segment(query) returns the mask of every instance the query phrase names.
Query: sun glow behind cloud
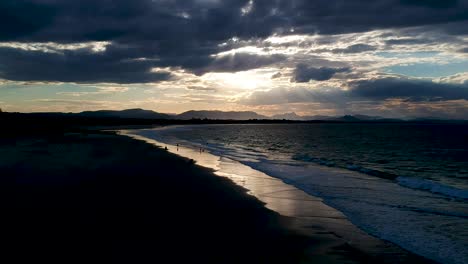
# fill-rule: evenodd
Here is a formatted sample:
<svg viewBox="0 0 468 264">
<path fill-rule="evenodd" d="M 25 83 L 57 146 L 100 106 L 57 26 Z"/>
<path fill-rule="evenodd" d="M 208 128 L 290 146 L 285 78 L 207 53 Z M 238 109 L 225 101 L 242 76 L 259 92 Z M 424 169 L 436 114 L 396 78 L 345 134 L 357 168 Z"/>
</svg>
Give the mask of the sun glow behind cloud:
<svg viewBox="0 0 468 264">
<path fill-rule="evenodd" d="M 216 84 L 220 87 L 226 87 L 232 89 L 247 90 L 264 89 L 272 86 L 273 82 L 270 76 L 274 73 L 274 69 L 265 69 L 261 70 L 257 70 L 245 71 L 233 73 L 208 73 L 202 76 L 201 79 L 203 81 L 212 83 Z"/>
<path fill-rule="evenodd" d="M 47 1 L 58 11 L 54 20 L 40 20 L 47 17 L 37 16 L 38 27 L 24 28 L 11 26 L 3 29 L 0 45 L 0 96 L 3 108 L 28 111 L 44 109 L 67 109 L 78 111 L 98 107 L 141 107 L 158 111 L 179 112 L 192 109 L 255 110 L 268 114 L 294 111 L 305 114 L 324 113 L 368 113 L 373 111 L 385 113 L 407 113 L 432 106 L 442 113 L 444 108 L 440 106 L 456 100 L 466 100 L 462 92 L 446 93 L 447 89 L 463 90 L 468 83 L 468 41 L 466 21 L 460 19 L 466 5 L 437 7 L 430 1 L 378 1 L 373 6 L 361 1 L 336 2 L 306 1 L 234 1 L 207 0 L 181 1 L 153 0 L 150 6 L 145 0 L 125 1 L 113 1 L 114 13 L 109 13 L 109 5 L 98 1 L 87 3 L 94 12 L 73 12 L 81 1 Z M 414 94 L 395 97 L 393 88 L 413 85 L 415 93 L 435 92 L 422 98 Z M 402 15 L 397 20 L 383 11 L 390 7 Z M 344 97 L 355 90 L 365 89 L 361 97 Z M 46 2 L 39 0 L 26 0 L 33 7 L 39 7 Z M 367 84 L 379 86 L 386 94 L 371 90 Z M 8 6 L 22 18 L 13 5 Z M 335 4 L 334 9 L 322 7 Z M 32 21 L 28 14 L 24 21 Z M 462 110 L 460 116 L 468 112 Z"/>
</svg>

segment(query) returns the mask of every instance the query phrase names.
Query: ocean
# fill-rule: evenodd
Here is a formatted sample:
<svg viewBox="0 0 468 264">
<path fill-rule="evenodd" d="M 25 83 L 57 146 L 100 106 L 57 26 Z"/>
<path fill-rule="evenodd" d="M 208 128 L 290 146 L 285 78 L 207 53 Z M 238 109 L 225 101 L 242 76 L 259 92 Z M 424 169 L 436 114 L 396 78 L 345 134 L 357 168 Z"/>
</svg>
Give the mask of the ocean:
<svg viewBox="0 0 468 264">
<path fill-rule="evenodd" d="M 311 195 L 322 198 L 326 204 L 342 212 L 352 223 L 373 236 L 392 242 L 410 251 L 443 263 L 468 263 L 468 125 L 464 124 L 351 124 L 271 124 L 171 126 L 157 129 L 133 130 L 133 134 L 174 146 L 178 145 L 208 152 L 217 156 L 231 159 L 292 185 Z"/>
</svg>

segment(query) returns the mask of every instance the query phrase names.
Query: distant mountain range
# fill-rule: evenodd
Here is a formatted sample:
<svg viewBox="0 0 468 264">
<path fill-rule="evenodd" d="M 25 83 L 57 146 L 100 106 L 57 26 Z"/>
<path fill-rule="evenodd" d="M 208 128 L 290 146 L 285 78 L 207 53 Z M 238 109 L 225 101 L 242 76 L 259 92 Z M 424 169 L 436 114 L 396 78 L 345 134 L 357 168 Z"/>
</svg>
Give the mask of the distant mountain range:
<svg viewBox="0 0 468 264">
<path fill-rule="evenodd" d="M 207 110 L 193 110 L 178 114 L 169 114 L 159 113 L 154 111 L 141 109 L 137 108 L 138 109 L 130 109 L 118 111 L 112 110 L 87 111 L 75 114 L 79 116 L 109 118 L 109 117 L 116 118 L 156 119 L 173 119 L 184 120 L 199 119 L 222 120 L 251 120 L 255 119 L 260 120 L 287 120 L 300 121 L 317 120 L 340 121 L 359 121 L 382 120 L 389 120 L 378 116 L 354 115 L 347 115 L 338 117 L 317 115 L 311 116 L 300 116 L 293 112 L 271 116 L 261 115 L 252 111 L 229 111 Z"/>
<path fill-rule="evenodd" d="M 177 119 L 185 120 L 196 119 L 200 119 L 223 120 L 240 120 L 263 119 L 270 119 L 269 117 L 262 115 L 256 113 L 251 111 L 227 111 L 229 112 L 221 111 L 208 111 L 204 110 L 200 111 L 191 110 L 175 116 L 173 116 Z"/>
<path fill-rule="evenodd" d="M 247 111 L 231 111 L 227 112 L 221 111 L 189 111 L 179 114 L 171 114 L 159 113 L 154 111 L 141 109 L 137 108 L 138 109 L 130 109 L 118 111 L 112 110 L 88 111 L 83 112 L 75 114 L 75 115 L 87 117 L 106 118 L 124 118 L 147 119 L 174 119 L 183 120 L 200 119 L 223 120 L 240 120 L 263 119 L 270 119 L 269 117 L 257 114 L 258 113 Z"/>
<path fill-rule="evenodd" d="M 137 108 L 135 109 L 128 109 L 119 111 L 111 110 L 87 111 L 76 114 L 79 116 L 91 117 L 102 118 L 124 118 L 147 119 L 170 119 L 174 117 L 168 114 L 160 113 L 150 110 L 146 110 Z"/>
<path fill-rule="evenodd" d="M 199 111 L 195 110 L 188 111 L 180 114 L 172 114 L 160 113 L 150 110 L 135 108 L 136 109 L 87 111 L 76 113 L 59 113 L 55 112 L 41 113 L 32 113 L 29 115 L 40 116 L 70 116 L 96 118 L 109 118 L 161 120 L 190 120 L 194 119 L 223 120 L 234 120 L 238 121 L 247 120 L 280 120 L 303 121 L 324 121 L 347 122 L 377 121 L 392 122 L 405 121 L 400 119 L 391 119 L 378 116 L 356 115 L 332 116 L 312 115 L 314 116 L 304 116 L 298 115 L 294 112 L 281 114 L 270 116 L 261 115 L 252 111 L 229 111 L 203 110 Z M 436 118 L 415 118 L 407 121 L 444 121 L 444 119 Z"/>
</svg>

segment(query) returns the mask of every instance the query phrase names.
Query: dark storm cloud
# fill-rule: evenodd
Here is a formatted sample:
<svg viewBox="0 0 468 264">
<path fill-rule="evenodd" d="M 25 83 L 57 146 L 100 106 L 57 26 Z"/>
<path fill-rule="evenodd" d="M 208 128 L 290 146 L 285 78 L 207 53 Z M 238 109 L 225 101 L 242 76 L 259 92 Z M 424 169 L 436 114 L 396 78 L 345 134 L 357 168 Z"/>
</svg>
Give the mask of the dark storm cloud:
<svg viewBox="0 0 468 264">
<path fill-rule="evenodd" d="M 0 5 L 2 32 L 9 28 L 18 34 L 2 35 L 3 39 L 31 41 L 57 41 L 110 40 L 133 41 L 137 39 L 144 40 L 163 40 L 167 41 L 193 38 L 197 41 L 201 40 L 222 41 L 234 36 L 244 38 L 269 36 L 272 32 L 287 30 L 291 27 L 298 27 L 309 33 L 317 31 L 338 33 L 353 32 L 378 28 L 389 28 L 411 26 L 420 26 L 441 23 L 466 21 L 468 17 L 468 0 L 431 0 L 427 1 L 405 0 L 371 0 L 353 1 L 319 0 L 312 1 L 306 0 L 254 0 L 251 12 L 242 14 L 241 10 L 248 4 L 248 0 L 205 1 L 201 0 L 129 0 L 81 0 L 77 1 L 57 0 L 3 0 Z"/>
<path fill-rule="evenodd" d="M 308 82 L 311 80 L 322 81 L 328 80 L 332 78 L 336 73 L 347 72 L 351 70 L 348 68 L 337 68 L 321 67 L 319 68 L 311 67 L 305 64 L 298 64 L 293 72 L 293 75 L 291 79 L 291 82 L 303 83 Z"/>
<path fill-rule="evenodd" d="M 277 54 L 275 55 L 260 55 L 245 53 L 236 53 L 233 54 L 221 56 L 212 61 L 208 66 L 195 71 L 195 72 L 200 74 L 208 72 L 233 72 L 244 71 L 252 69 L 258 68 L 283 61 L 286 59 L 286 56 Z"/>
<path fill-rule="evenodd" d="M 64 0 L 2 0 L 0 4 L 0 41 L 73 43 L 92 41 L 108 41 L 112 43 L 102 55 L 83 52 L 65 52 L 60 56 L 52 55 L 50 66 L 41 63 L 42 68 L 51 68 L 41 77 L 36 65 L 24 65 L 19 59 L 32 63 L 39 57 L 45 62 L 49 60 L 34 52 L 18 54 L 14 49 L 3 50 L 0 55 L 0 63 L 2 78 L 30 80 L 40 78 L 52 81 L 67 80 L 96 81 L 100 80 L 124 82 L 144 82 L 157 80 L 156 75 L 147 73 L 150 67 L 181 67 L 198 74 L 209 71 L 235 71 L 268 65 L 279 58 L 249 57 L 219 58 L 211 56 L 228 49 L 229 45 L 219 45 L 235 37 L 245 40 L 266 38 L 274 33 L 280 34 L 301 33 L 311 33 L 334 34 L 360 32 L 376 29 L 431 25 L 454 34 L 465 34 L 467 30 L 463 25 L 468 20 L 468 0 L 450 1 L 378 0 L 349 1 L 317 0 L 255 0 L 249 12 L 241 12 L 249 0 L 103 0 L 99 1 L 91 0 L 68 1 Z M 373 49 L 362 45 L 349 48 L 340 52 L 360 52 Z M 74 70 L 82 70 L 91 75 L 87 80 L 84 74 L 70 72 Z M 94 73 L 90 70 L 102 69 L 106 73 Z M 146 58 L 152 61 L 133 61 L 139 58 Z M 82 57 L 83 62 L 79 62 L 77 55 Z M 21 66 L 22 72 L 17 73 Z"/>
<path fill-rule="evenodd" d="M 236 64 L 226 65 L 224 60 L 218 61 L 210 56 L 223 50 L 217 45 L 236 35 L 243 35 L 234 31 L 243 29 L 240 24 L 240 9 L 247 1 L 192 1 L 165 1 L 161 0 L 151 1 L 142 0 L 130 1 L 117 0 L 111 1 L 92 1 L 88 0 L 74 1 L 46 0 L 26 1 L 6 0 L 1 3 L 0 15 L 2 24 L 0 38 L 4 41 L 74 43 L 93 41 L 108 41 L 112 43 L 103 53 L 93 53 L 86 51 L 67 51 L 62 54 L 47 54 L 34 51 L 23 51 L 12 49 L 3 49 L 0 53 L 0 77 L 11 80 L 48 80 L 52 81 L 107 82 L 129 83 L 136 82 L 151 82 L 168 79 L 168 73 L 158 74 L 148 72 L 153 67 L 162 67 L 179 66 L 195 72 L 202 72 L 208 67 L 221 63 L 219 71 L 223 71 L 222 66 L 243 69 L 243 61 L 245 57 L 236 60 Z M 262 30 L 258 30 L 256 34 L 262 34 Z M 267 36 L 271 32 L 263 32 Z M 141 58 L 150 59 L 145 61 Z"/>
<path fill-rule="evenodd" d="M 26 37 L 41 29 L 51 25 L 54 12 L 53 6 L 43 5 L 39 2 L 17 0 L 13 1 L 9 0 L 2 0 L 0 3 L 0 41 L 16 39 L 23 37 Z"/>
<path fill-rule="evenodd" d="M 313 51 L 319 53 L 324 52 L 329 52 L 337 54 L 350 54 L 368 52 L 377 50 L 377 47 L 372 45 L 364 44 L 361 43 L 357 44 L 351 45 L 345 48 L 325 49 L 317 49 Z M 322 40 L 318 41 L 322 43 L 319 44 L 324 44 L 323 41 L 326 44 L 331 44 L 336 41 L 332 38 L 328 39 L 330 40 L 324 39 L 326 40 Z M 308 43 L 306 44 L 309 46 L 314 44 Z"/>
<path fill-rule="evenodd" d="M 413 79 L 405 79 L 394 77 L 388 78 L 359 81 L 350 82 L 350 89 L 346 90 L 342 90 L 337 88 L 323 88 L 309 89 L 301 87 L 295 88 L 277 88 L 267 91 L 257 91 L 253 93 L 248 97 L 243 99 L 242 103 L 249 105 L 269 105 L 289 103 L 332 103 L 338 105 L 362 101 L 380 102 L 391 99 L 401 99 L 407 102 L 416 102 L 458 100 L 468 100 L 468 83 L 460 84 L 438 83 L 423 80 Z"/>
<path fill-rule="evenodd" d="M 353 45 L 352 45 L 342 49 L 335 49 L 329 50 L 333 53 L 347 53 L 349 54 L 354 53 L 358 53 L 371 51 L 375 51 L 377 48 L 374 46 L 366 44 L 355 44 Z"/>
<path fill-rule="evenodd" d="M 420 6 L 434 8 L 445 8 L 454 7 L 458 4 L 459 0 L 423 0 L 425 1 L 417 0 L 401 0 L 402 3 L 405 4 L 416 6 Z"/>
<path fill-rule="evenodd" d="M 433 101 L 456 100 L 463 99 L 468 101 L 468 83 L 462 84 L 437 83 L 430 81 L 415 79 L 385 78 L 379 79 L 356 81 L 351 83 L 352 88 L 349 92 L 352 97 L 361 97 L 376 100 L 382 100 L 394 98 L 400 98 L 405 99 L 408 101 Z"/>
<path fill-rule="evenodd" d="M 432 40 L 426 39 L 408 38 L 404 38 L 400 39 L 390 39 L 384 42 L 387 44 L 390 45 L 410 45 L 425 44 L 433 42 Z"/>
<path fill-rule="evenodd" d="M 395 28 L 432 25 L 434 27 L 438 24 L 453 22 L 461 23 L 468 19 L 468 1 L 464 0 L 454 1 L 447 1 L 451 3 L 437 6 L 440 1 L 415 1 L 387 0 L 339 1 L 329 1 L 325 0 L 311 1 L 290 1 L 296 13 L 291 14 L 290 18 L 298 29 L 299 32 L 309 32 L 313 31 L 323 34 L 335 34 L 367 31 L 372 29 Z M 463 27 L 463 23 L 458 26 Z"/>
<path fill-rule="evenodd" d="M 150 72 L 153 65 L 152 61 L 132 60 L 124 60 L 118 56 L 114 56 L 107 54 L 97 54 L 88 49 L 82 49 L 71 51 L 65 51 L 64 54 L 52 53 L 46 53 L 34 51 L 27 51 L 10 48 L 0 48 L 0 78 L 18 81 L 51 81 L 87 83 L 100 82 L 125 83 L 139 83 L 156 82 L 164 80 L 169 80 L 172 75 L 168 72 Z"/>
</svg>

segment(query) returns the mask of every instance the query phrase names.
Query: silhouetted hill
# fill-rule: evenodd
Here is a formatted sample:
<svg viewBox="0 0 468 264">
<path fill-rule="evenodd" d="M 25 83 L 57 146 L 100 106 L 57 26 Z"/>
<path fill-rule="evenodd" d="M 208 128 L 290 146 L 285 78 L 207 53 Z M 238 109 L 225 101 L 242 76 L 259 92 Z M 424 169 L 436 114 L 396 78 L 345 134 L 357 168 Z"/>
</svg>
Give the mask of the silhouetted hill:
<svg viewBox="0 0 468 264">
<path fill-rule="evenodd" d="M 306 117 L 298 115 L 294 112 L 289 113 L 279 114 L 271 116 L 271 119 L 283 120 L 305 120 L 304 118 Z"/>
<path fill-rule="evenodd" d="M 328 120 L 340 121 L 351 122 L 361 121 L 365 121 L 364 120 L 354 116 L 350 115 L 344 115 L 346 116 L 332 118 Z"/>
<path fill-rule="evenodd" d="M 300 116 L 293 112 L 270 117 L 258 114 L 251 111 L 190 111 L 177 115 L 160 113 L 149 110 L 137 109 L 128 109 L 120 111 L 109 110 L 89 111 L 78 113 L 44 112 L 40 113 L 22 113 L 0 112 L 0 123 L 5 126 L 12 125 L 16 126 L 31 127 L 36 130 L 40 127 L 50 129 L 55 126 L 106 126 L 129 125 L 182 124 L 222 124 L 277 123 L 369 123 L 393 123 L 397 122 L 414 123 L 467 123 L 468 120 L 456 120 L 437 118 L 432 117 L 426 118 L 398 119 L 387 118 L 376 116 L 356 115 L 334 116 Z"/>
<path fill-rule="evenodd" d="M 331 117 L 320 120 L 332 121 L 347 122 L 374 122 L 372 121 L 379 122 L 400 122 L 405 120 L 393 118 L 386 118 L 378 116 L 357 115 L 344 115 L 346 116 L 335 117 Z"/>
<path fill-rule="evenodd" d="M 174 117 L 177 119 L 185 120 L 196 119 L 201 119 L 224 120 L 241 120 L 262 119 L 270 119 L 269 117 L 261 115 L 251 111 L 231 111 L 227 112 L 223 111 L 197 111 L 191 110 L 193 111 L 187 111 Z"/>
<path fill-rule="evenodd" d="M 156 112 L 154 111 L 141 109 L 137 108 L 138 109 L 129 109 L 118 111 L 110 110 L 88 111 L 83 112 L 76 114 L 79 116 L 89 117 L 104 118 L 124 118 L 147 119 L 169 119 L 173 118 L 170 115 Z"/>
<path fill-rule="evenodd" d="M 357 115 L 334 116 L 325 116 L 319 115 L 309 116 L 305 116 L 297 115 L 296 113 L 292 112 L 290 113 L 280 114 L 271 116 L 271 119 L 279 120 L 283 120 L 306 121 L 316 120 L 323 121 L 331 121 L 350 122 L 371 121 L 388 120 L 388 119 L 381 117 L 377 116 Z"/>
<path fill-rule="evenodd" d="M 292 113 L 279 114 L 271 116 L 271 119 L 280 120 L 288 120 L 301 121 L 318 120 L 322 121 L 323 120 L 333 120 L 337 118 L 341 118 L 342 117 L 326 116 L 321 115 L 305 116 L 298 115 L 294 112 L 290 112 Z"/>
</svg>

